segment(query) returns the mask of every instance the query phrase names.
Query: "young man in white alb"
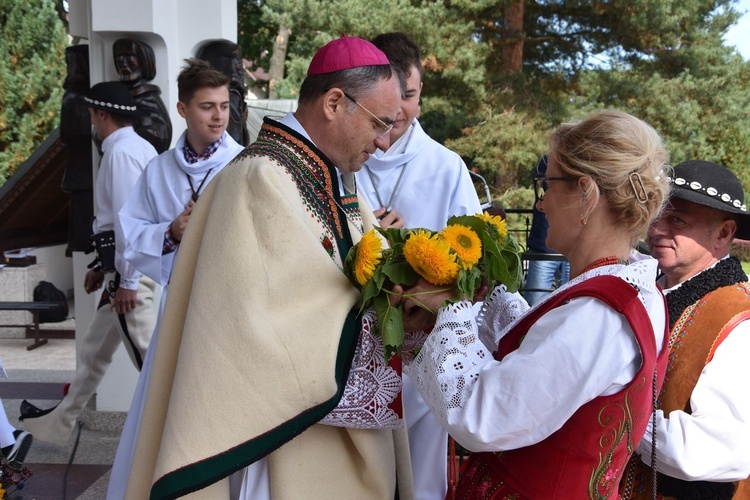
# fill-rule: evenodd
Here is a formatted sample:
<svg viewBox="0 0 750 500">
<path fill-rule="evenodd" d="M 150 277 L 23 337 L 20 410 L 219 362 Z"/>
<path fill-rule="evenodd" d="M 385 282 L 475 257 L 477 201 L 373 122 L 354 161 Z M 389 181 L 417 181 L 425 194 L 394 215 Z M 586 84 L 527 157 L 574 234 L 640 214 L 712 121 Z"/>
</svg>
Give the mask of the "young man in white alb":
<svg viewBox="0 0 750 500">
<path fill-rule="evenodd" d="M 423 131 L 418 120 L 422 82 L 422 65 L 419 47 L 403 33 L 386 33 L 375 38 L 372 43 L 383 51 L 393 65 L 405 75 L 407 86 L 391 135 L 391 145 L 386 151 L 378 150 L 368 159 L 356 176 L 359 194 L 372 206 L 383 227 L 390 226 L 442 230 L 450 216 L 478 213 L 482 210 L 468 170 L 460 156 L 432 139 Z M 408 430 L 416 499 L 444 499 L 446 494 L 447 433 L 429 410 L 405 373 L 404 375 L 403 396 L 405 416 Z"/>
<path fill-rule="evenodd" d="M 120 222 L 127 242 L 125 256 L 132 265 L 164 286 L 162 305 L 165 301 L 174 261 L 182 237 L 196 201 L 212 179 L 243 149 L 226 131 L 229 119 L 229 78 L 204 60 L 190 59 L 178 77 L 178 112 L 186 120 L 187 128 L 178 140 L 175 148 L 168 150 L 151 161 L 120 212 Z M 152 354 L 148 355 L 139 381 L 120 442 L 110 481 L 110 496 L 115 497 L 124 490 L 134 452 L 135 439 L 141 415 L 144 394 L 151 371 Z M 151 341 L 153 346 L 158 342 L 158 326 Z"/>
</svg>

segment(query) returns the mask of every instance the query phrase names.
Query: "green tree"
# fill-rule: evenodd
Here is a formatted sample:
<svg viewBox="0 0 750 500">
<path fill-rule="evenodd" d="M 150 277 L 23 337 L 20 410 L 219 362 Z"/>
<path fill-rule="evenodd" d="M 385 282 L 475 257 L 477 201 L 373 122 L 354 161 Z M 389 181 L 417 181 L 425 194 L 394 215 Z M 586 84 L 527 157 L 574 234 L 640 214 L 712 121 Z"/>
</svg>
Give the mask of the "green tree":
<svg viewBox="0 0 750 500">
<path fill-rule="evenodd" d="M 254 32 L 252 26 L 262 25 L 268 27 L 265 31 L 255 30 L 260 34 L 254 40 L 258 47 L 255 51 L 271 53 L 274 39 L 282 26 L 291 30 L 286 58 L 284 78 L 276 83 L 275 90 L 278 98 L 295 98 L 311 58 L 319 47 L 343 33 L 368 39 L 385 32 L 400 31 L 407 33 L 420 45 L 425 63 L 423 121 L 430 130 L 434 127 L 440 140 L 458 135 L 467 122 L 467 116 L 472 115 L 486 97 L 485 87 L 484 56 L 485 45 L 472 38 L 473 26 L 471 22 L 460 18 L 459 12 L 445 3 L 436 1 L 414 2 L 407 0 L 385 0 L 373 3 L 362 0 L 238 0 L 241 11 L 243 4 L 253 3 L 253 7 L 245 10 L 252 13 L 252 19 L 240 17 L 240 35 Z"/>
<path fill-rule="evenodd" d="M 263 12 L 262 3 L 257 0 L 238 0 L 237 7 L 238 29 L 238 43 L 241 47 L 243 57 L 251 61 L 256 68 L 261 67 L 268 71 L 269 67 L 274 34 L 277 27 L 264 21 L 262 16 Z"/>
<path fill-rule="evenodd" d="M 680 160 L 690 156 L 701 156 L 734 167 L 746 158 L 748 138 L 747 97 L 747 63 L 722 45 L 722 36 L 737 17 L 733 0 L 621 0 L 523 1 L 523 29 L 515 25 L 518 0 L 457 0 L 453 5 L 459 7 L 475 27 L 474 36 L 488 45 L 486 64 L 488 98 L 459 137 L 449 142 L 454 149 L 472 157 L 474 163 L 486 176 L 495 178 L 496 187 L 504 189 L 528 183 L 526 172 L 534 165 L 533 151 L 543 151 L 546 145 L 543 139 L 559 122 L 601 107 L 617 107 L 629 111 L 651 123 L 665 138 L 674 158 Z M 510 49 L 519 45 L 520 38 L 524 46 L 520 72 L 516 60 L 508 56 Z M 514 148 L 526 148 L 523 154 Z"/>
<path fill-rule="evenodd" d="M 618 66 L 605 71 L 589 72 L 582 80 L 582 88 L 586 89 L 577 103 L 583 108 L 607 106 L 625 109 L 649 122 L 666 140 L 673 164 L 692 158 L 700 158 L 723 164 L 735 172 L 745 185 L 750 185 L 750 173 L 746 167 L 746 160 L 750 151 L 750 117 L 747 112 L 750 106 L 750 95 L 747 91 L 750 80 L 750 64 L 732 50 L 722 45 L 721 38 L 727 27 L 726 20 L 718 16 L 696 29 L 672 50 L 629 66 Z"/>
<path fill-rule="evenodd" d="M 429 134 L 461 154 L 471 166 L 493 181 L 499 192 L 530 185 L 529 172 L 547 146 L 547 135 L 562 121 L 578 117 L 598 107 L 618 107 L 649 121 L 664 137 L 675 161 L 696 155 L 728 165 L 745 180 L 750 174 L 739 168 L 747 157 L 750 129 L 748 122 L 748 63 L 722 45 L 722 36 L 737 18 L 736 0 L 469 0 L 438 1 L 384 0 L 375 4 L 361 0 L 261 0 L 262 22 L 291 28 L 284 78 L 277 86 L 278 96 L 295 97 L 314 49 L 343 33 L 368 38 L 385 31 L 405 31 L 422 46 L 425 69 L 421 122 Z"/>
<path fill-rule="evenodd" d="M 55 9 L 53 0 L 0 0 L 0 101 L 0 184 L 2 184 L 48 135 L 58 125 L 65 70 L 64 49 L 66 45 L 66 33 Z"/>
</svg>

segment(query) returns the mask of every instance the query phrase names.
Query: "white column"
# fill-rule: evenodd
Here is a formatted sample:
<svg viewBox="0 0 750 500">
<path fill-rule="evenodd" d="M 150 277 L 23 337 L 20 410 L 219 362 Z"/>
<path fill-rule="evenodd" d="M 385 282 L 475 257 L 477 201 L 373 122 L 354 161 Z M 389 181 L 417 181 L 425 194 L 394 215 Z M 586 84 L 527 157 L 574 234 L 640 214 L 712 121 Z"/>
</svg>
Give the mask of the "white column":
<svg viewBox="0 0 750 500">
<path fill-rule="evenodd" d="M 155 52 L 157 75 L 150 83 L 161 87 L 161 97 L 169 111 L 173 129 L 172 147 L 186 127 L 184 121 L 177 112 L 177 76 L 186 58 L 193 57 L 206 42 L 221 40 L 236 42 L 237 32 L 237 0 L 96 0 L 69 0 L 69 23 L 71 36 L 89 40 L 90 84 L 118 79 L 112 54 L 112 45 L 118 38 L 132 38 L 149 44 Z M 110 411 L 128 411 L 138 373 L 130 362 L 125 349 L 120 347 L 97 392 L 98 409 Z M 91 298 L 76 288 L 76 334 L 79 341 L 88 325 L 78 313 L 80 307 L 84 310 L 90 307 Z M 86 269 L 76 266 L 74 280 L 82 284 Z M 84 302 L 79 307 L 79 299 Z"/>
</svg>

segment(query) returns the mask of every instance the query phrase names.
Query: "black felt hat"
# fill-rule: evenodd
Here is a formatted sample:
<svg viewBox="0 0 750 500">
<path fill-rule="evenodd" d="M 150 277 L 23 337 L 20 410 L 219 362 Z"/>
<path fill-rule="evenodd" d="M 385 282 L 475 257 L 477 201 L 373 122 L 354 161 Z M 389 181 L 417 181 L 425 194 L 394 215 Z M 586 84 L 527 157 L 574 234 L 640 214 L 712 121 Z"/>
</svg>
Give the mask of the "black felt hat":
<svg viewBox="0 0 750 500">
<path fill-rule="evenodd" d="M 741 182 L 730 170 L 723 166 L 711 162 L 700 160 L 690 160 L 676 165 L 671 175 L 672 190 L 670 194 L 670 198 L 677 198 L 698 204 L 711 207 L 721 211 L 738 215 L 738 226 L 735 237 L 741 239 L 750 239 L 750 215 L 744 202 L 744 191 Z"/>
<path fill-rule="evenodd" d="M 105 110 L 113 114 L 117 114 L 131 116 L 135 116 L 140 114 L 133 97 L 123 83 L 113 81 L 104 82 L 98 83 L 91 87 L 84 98 L 84 102 L 88 107 Z"/>
</svg>

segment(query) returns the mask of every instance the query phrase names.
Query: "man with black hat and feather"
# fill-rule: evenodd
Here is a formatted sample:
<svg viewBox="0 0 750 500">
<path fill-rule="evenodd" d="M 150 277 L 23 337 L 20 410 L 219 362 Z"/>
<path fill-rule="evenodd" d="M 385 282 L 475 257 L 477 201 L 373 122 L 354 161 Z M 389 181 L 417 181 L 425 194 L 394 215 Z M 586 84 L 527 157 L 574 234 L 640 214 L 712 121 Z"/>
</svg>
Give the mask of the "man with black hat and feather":
<svg viewBox="0 0 750 500">
<path fill-rule="evenodd" d="M 738 260 L 729 255 L 732 239 L 750 239 L 750 216 L 745 205 L 743 188 L 737 177 L 725 167 L 708 161 L 692 160 L 677 165 L 673 170 L 670 202 L 661 217 L 650 226 L 648 240 L 651 253 L 658 261 L 663 275 L 659 280 L 667 299 L 670 328 L 669 364 L 653 421 L 649 426 L 628 471 L 623 476 L 624 498 L 651 498 L 651 469 L 644 464 L 656 464 L 658 497 L 691 498 L 749 498 L 750 488 L 747 479 L 750 474 L 750 392 L 747 388 L 750 372 L 747 356 L 750 350 L 750 284 Z M 655 457 L 651 445 L 656 439 Z"/>
<path fill-rule="evenodd" d="M 132 125 L 139 110 L 132 96 L 125 86 L 118 82 L 102 82 L 93 86 L 84 97 L 84 103 L 88 108 L 97 138 L 101 141 L 102 153 L 94 193 L 95 219 L 93 223 L 93 239 L 98 259 L 85 276 L 84 288 L 87 293 L 95 292 L 107 283 L 96 311 L 83 339 L 75 376 L 63 400 L 54 408 L 40 409 L 24 400 L 21 406 L 21 418 L 25 428 L 40 440 L 59 445 L 66 444 L 75 425 L 76 420 L 99 384 L 121 342 L 124 344 L 133 364 L 140 370 L 150 341 L 156 319 L 155 282 L 137 271 L 124 257 L 124 239 L 117 222 L 119 212 L 144 168 L 157 153 L 153 146 L 135 132 Z"/>
</svg>

